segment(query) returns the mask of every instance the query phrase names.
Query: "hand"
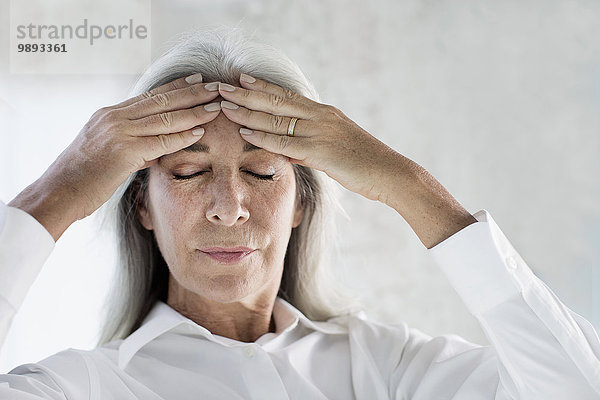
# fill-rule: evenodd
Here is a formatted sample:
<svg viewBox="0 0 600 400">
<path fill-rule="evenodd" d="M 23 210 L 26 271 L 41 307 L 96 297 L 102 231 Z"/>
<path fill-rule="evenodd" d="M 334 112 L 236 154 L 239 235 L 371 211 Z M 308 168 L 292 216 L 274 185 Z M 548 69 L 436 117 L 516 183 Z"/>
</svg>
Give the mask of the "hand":
<svg viewBox="0 0 600 400">
<path fill-rule="evenodd" d="M 133 173 L 154 164 L 160 156 L 177 151 L 198 141 L 202 136 L 192 134 L 193 128 L 213 120 L 220 112 L 219 108 L 210 112 L 204 109 L 204 103 L 214 99 L 219 95 L 218 90 L 208 91 L 203 83 L 188 84 L 185 78 L 181 78 L 113 106 L 105 107 L 94 113 L 75 139 L 60 155 L 41 178 L 44 182 L 43 188 L 51 187 L 60 189 L 61 194 L 68 194 L 70 208 L 77 208 L 75 219 L 81 219 L 91 214 L 109 199 L 118 187 Z"/>
<path fill-rule="evenodd" d="M 192 128 L 210 121 L 219 114 L 219 109 L 211 112 L 205 110 L 204 104 L 218 96 L 218 91 L 208 91 L 203 83 L 188 84 L 185 78 L 181 78 L 113 106 L 100 109 L 91 118 L 70 146 L 59 157 L 58 162 L 66 185 L 71 187 L 74 191 L 85 195 L 83 218 L 91 214 L 109 199 L 117 188 L 133 173 L 154 164 L 160 156 L 178 151 L 200 139 L 201 135 L 192 135 Z"/>
<path fill-rule="evenodd" d="M 242 107 L 235 109 L 228 109 L 222 102 L 222 111 L 230 120 L 253 130 L 251 135 L 240 135 L 247 141 L 268 151 L 289 157 L 290 162 L 322 171 L 346 188 L 371 200 L 377 200 L 386 203 L 388 194 L 385 189 L 391 184 L 390 178 L 397 171 L 399 154 L 364 130 L 335 107 L 313 101 L 301 95 L 273 84 L 257 79 L 253 84 L 239 79 L 242 87 L 220 84 L 219 92 L 224 99 Z M 298 118 L 293 137 L 287 135 L 288 126 L 292 117 Z"/>
<path fill-rule="evenodd" d="M 247 141 L 268 151 L 290 157 L 290 162 L 323 171 L 346 188 L 371 200 L 377 200 L 395 209 L 408 222 L 424 245 L 430 248 L 476 220 L 437 180 L 418 164 L 398 153 L 366 132 L 335 107 L 318 103 L 298 94 L 261 80 L 249 83 L 240 79 L 241 88 L 220 84 L 219 92 L 224 99 L 242 107 L 233 110 L 225 107 L 229 104 L 221 102 L 222 111 L 229 119 L 255 131 L 250 135 L 240 135 Z M 292 116 L 298 118 L 293 137 L 287 136 L 287 130 Z"/>
</svg>

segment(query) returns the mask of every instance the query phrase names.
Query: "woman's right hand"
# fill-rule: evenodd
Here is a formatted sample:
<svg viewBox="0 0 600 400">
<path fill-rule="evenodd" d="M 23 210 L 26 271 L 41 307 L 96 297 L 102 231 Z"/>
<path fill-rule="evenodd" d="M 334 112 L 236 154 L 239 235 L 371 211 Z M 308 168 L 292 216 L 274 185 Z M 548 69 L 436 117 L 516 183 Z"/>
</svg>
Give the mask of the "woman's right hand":
<svg viewBox="0 0 600 400">
<path fill-rule="evenodd" d="M 75 139 L 58 157 L 43 175 L 8 204 L 23 209 L 44 225 L 56 240 L 71 223 L 90 215 L 107 201 L 121 184 L 133 173 L 154 164 L 160 156 L 178 151 L 198 141 L 202 136 L 191 134 L 195 128 L 216 118 L 220 111 L 220 107 L 208 112 L 204 106 L 219 95 L 217 83 L 215 91 L 207 90 L 204 83 L 189 84 L 183 77 L 115 105 L 102 108 L 94 113 Z"/>
</svg>

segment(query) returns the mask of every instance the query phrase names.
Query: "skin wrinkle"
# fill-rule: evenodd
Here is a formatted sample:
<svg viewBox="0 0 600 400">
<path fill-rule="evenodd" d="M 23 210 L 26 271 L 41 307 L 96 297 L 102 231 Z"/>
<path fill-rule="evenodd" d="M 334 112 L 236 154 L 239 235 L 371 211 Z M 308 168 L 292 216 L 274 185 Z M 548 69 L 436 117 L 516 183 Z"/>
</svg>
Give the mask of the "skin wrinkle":
<svg viewBox="0 0 600 400">
<path fill-rule="evenodd" d="M 206 134 L 197 142 L 210 146 L 210 153 L 187 152 L 181 151 L 164 156 L 150 168 L 148 192 L 148 209 L 140 209 L 138 216 L 144 227 L 153 230 L 159 247 L 170 271 L 167 304 L 179 312 L 215 334 L 246 342 L 253 342 L 265 333 L 276 331 L 271 315 L 283 271 L 283 263 L 292 228 L 298 226 L 302 219 L 303 208 L 297 204 L 295 176 L 292 165 L 287 157 L 262 150 L 242 152 L 245 142 L 239 133 L 240 125 L 230 121 L 222 112 L 212 121 L 203 125 Z M 224 265 L 199 252 L 198 248 L 209 246 L 229 247 L 235 244 L 259 249 L 236 265 Z M 188 175 L 200 171 L 209 171 L 188 180 L 174 180 L 172 173 Z M 250 171 L 261 175 L 275 173 L 274 181 L 261 180 L 245 172 Z"/>
</svg>

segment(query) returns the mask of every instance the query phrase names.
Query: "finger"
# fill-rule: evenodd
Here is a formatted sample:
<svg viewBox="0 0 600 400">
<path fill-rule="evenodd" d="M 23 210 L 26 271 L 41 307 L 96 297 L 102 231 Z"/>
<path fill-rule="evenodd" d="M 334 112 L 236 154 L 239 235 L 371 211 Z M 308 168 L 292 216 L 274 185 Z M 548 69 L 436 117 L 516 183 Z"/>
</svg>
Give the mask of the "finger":
<svg viewBox="0 0 600 400">
<path fill-rule="evenodd" d="M 168 134 L 152 136 L 141 138 L 138 145 L 142 147 L 140 150 L 140 154 L 144 154 L 145 167 L 153 165 L 156 161 L 154 160 L 166 154 L 170 154 L 183 149 L 197 142 L 204 134 L 196 135 L 192 133 L 193 129 L 180 132 Z"/>
<path fill-rule="evenodd" d="M 216 102 L 205 105 L 202 105 L 183 110 L 170 111 L 153 115 L 128 122 L 128 133 L 133 136 L 149 136 L 165 134 L 171 134 L 175 132 L 181 132 L 206 123 L 217 117 L 220 112 L 220 103 Z"/>
<path fill-rule="evenodd" d="M 176 79 L 151 90 L 145 92 L 139 95 L 126 100 L 114 106 L 114 107 L 119 108 L 125 107 L 136 102 L 144 99 L 150 97 L 155 94 L 162 93 L 186 87 L 192 84 L 202 82 L 202 74 L 194 74 L 189 76 Z"/>
<path fill-rule="evenodd" d="M 275 94 L 283 97 L 298 98 L 302 98 L 307 104 L 320 105 L 320 103 L 314 101 L 296 92 L 289 89 L 284 88 L 280 86 L 242 73 L 240 76 L 240 82 L 241 86 L 247 89 L 256 90 L 267 93 Z"/>
<path fill-rule="evenodd" d="M 219 92 L 223 98 L 229 101 L 243 106 L 253 110 L 257 110 L 267 112 L 271 114 L 283 116 L 295 116 L 306 120 L 313 119 L 317 114 L 318 109 L 322 105 L 296 93 L 274 85 L 272 92 L 259 91 L 237 87 L 220 82 L 219 87 Z"/>
<path fill-rule="evenodd" d="M 287 135 L 289 125 L 292 118 L 284 116 L 274 115 L 260 111 L 256 111 L 243 107 L 239 107 L 235 109 L 230 108 L 238 105 L 225 101 L 221 101 L 221 109 L 228 119 L 241 125 L 256 130 L 263 131 L 280 135 Z M 315 122 L 299 118 L 294 127 L 294 136 L 310 136 L 309 133 L 314 129 L 313 125 Z"/>
<path fill-rule="evenodd" d="M 123 116 L 129 119 L 138 119 L 158 113 L 189 108 L 201 104 L 209 102 L 219 95 L 218 88 L 218 82 L 214 82 L 205 84 L 203 83 L 191 85 L 186 87 L 152 95 L 127 106 L 119 109 Z"/>
<path fill-rule="evenodd" d="M 240 134 L 245 140 L 272 153 L 281 154 L 288 157 L 296 163 L 302 165 L 305 157 L 304 143 L 303 141 L 307 138 L 283 135 L 277 135 L 255 130 L 249 130 L 245 128 L 240 128 Z"/>
</svg>

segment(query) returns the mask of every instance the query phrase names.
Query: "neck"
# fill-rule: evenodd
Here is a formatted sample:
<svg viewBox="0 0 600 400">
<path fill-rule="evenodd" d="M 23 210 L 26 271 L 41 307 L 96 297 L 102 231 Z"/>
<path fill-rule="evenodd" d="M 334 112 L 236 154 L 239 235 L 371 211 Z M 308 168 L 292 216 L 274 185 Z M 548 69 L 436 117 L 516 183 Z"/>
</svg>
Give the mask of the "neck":
<svg viewBox="0 0 600 400">
<path fill-rule="evenodd" d="M 266 333 L 275 332 L 276 328 L 272 313 L 277 291 L 270 295 L 260 294 L 256 296 L 250 296 L 238 302 L 224 303 L 212 300 L 201 296 L 182 287 L 170 275 L 167 304 L 181 314 L 205 328 L 213 334 L 244 342 L 253 342 Z"/>
</svg>

